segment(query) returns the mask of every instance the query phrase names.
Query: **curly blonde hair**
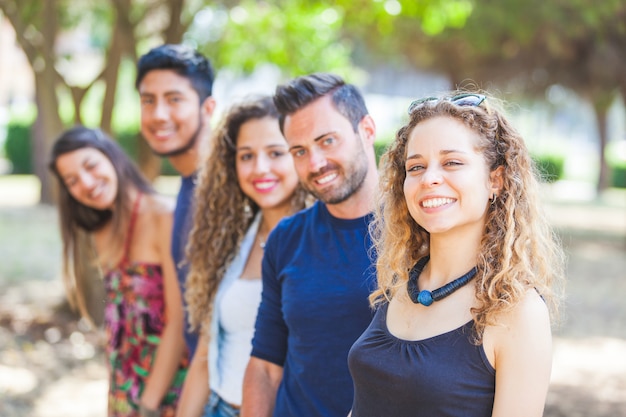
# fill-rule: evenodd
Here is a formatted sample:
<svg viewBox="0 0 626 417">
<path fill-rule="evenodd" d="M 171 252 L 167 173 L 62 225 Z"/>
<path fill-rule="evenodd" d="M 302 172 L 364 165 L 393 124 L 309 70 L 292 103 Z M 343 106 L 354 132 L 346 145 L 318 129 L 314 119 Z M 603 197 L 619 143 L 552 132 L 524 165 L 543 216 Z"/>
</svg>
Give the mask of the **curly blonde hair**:
<svg viewBox="0 0 626 417">
<path fill-rule="evenodd" d="M 503 167 L 503 187 L 495 202 L 489 206 L 477 261 L 478 274 L 475 283 L 478 306 L 472 310 L 478 342 L 486 325 L 496 325 L 498 315 L 510 310 L 519 303 L 529 288 L 535 288 L 546 301 L 554 316 L 557 314 L 564 271 L 564 257 L 559 242 L 541 210 L 538 173 L 521 136 L 495 106 L 496 100 L 488 97 L 480 106 L 459 106 L 444 98 L 426 102 L 410 113 L 410 121 L 398 131 L 395 139 L 381 159 L 380 199 L 371 228 L 377 260 L 378 289 L 370 295 L 370 301 L 373 306 L 391 299 L 398 289 L 406 287 L 409 271 L 419 259 L 430 254 L 429 233 L 413 220 L 409 212 L 403 190 L 406 174 L 405 167 L 408 138 L 417 124 L 434 117 L 449 117 L 460 121 L 481 137 L 477 150 L 482 154 L 490 171 Z M 456 92 L 446 97 L 454 97 L 460 93 Z"/>
<path fill-rule="evenodd" d="M 194 223 L 186 249 L 190 270 L 186 280 L 185 299 L 188 305 L 189 325 L 192 330 L 201 329 L 204 333 L 208 330 L 214 299 L 220 284 L 229 265 L 233 260 L 243 238 L 259 209 L 255 202 L 244 194 L 238 182 L 236 168 L 236 146 L 240 129 L 247 121 L 269 117 L 278 120 L 278 114 L 271 97 L 262 97 L 237 104 L 230 109 L 214 132 L 211 142 L 211 148 L 199 174 L 198 185 L 195 190 L 195 202 Z M 294 212 L 304 207 L 307 194 L 299 185 L 292 198 L 292 206 Z"/>
</svg>

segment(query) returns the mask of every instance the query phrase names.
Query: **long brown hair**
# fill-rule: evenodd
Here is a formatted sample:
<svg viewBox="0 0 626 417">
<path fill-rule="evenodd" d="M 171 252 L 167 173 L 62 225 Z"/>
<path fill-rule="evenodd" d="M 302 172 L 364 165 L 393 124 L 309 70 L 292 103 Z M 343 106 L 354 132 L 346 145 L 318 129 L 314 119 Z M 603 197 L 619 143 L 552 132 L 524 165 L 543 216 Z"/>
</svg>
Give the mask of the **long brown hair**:
<svg viewBox="0 0 626 417">
<path fill-rule="evenodd" d="M 208 157 L 202 164 L 195 193 L 195 204 L 194 223 L 187 248 L 187 258 L 191 264 L 186 284 L 185 295 L 189 311 L 189 324 L 192 329 L 203 328 L 210 322 L 210 316 L 215 295 L 227 268 L 234 258 L 241 241 L 260 208 L 251 199 L 244 194 L 237 180 L 236 163 L 236 150 L 237 140 L 241 126 L 248 121 L 268 117 L 279 119 L 271 98 L 264 97 L 234 105 L 228 112 L 218 127 L 214 132 Z M 296 211 L 304 207 L 307 194 L 299 185 L 292 198 L 293 211 Z"/>
<path fill-rule="evenodd" d="M 58 180 L 58 208 L 63 249 L 63 276 L 67 295 L 71 306 L 78 309 L 83 317 L 90 319 L 85 303 L 88 270 L 103 256 L 96 254 L 90 234 L 111 222 L 112 226 L 110 248 L 122 249 L 132 208 L 128 190 L 133 189 L 148 194 L 154 193 L 153 188 L 140 172 L 136 166 L 117 144 L 100 130 L 87 128 L 83 126 L 76 126 L 60 134 L 52 148 L 49 168 Z M 113 209 L 100 210 L 82 204 L 72 196 L 59 173 L 56 164 L 57 160 L 60 156 L 84 148 L 92 148 L 101 152 L 111 161 L 118 179 L 119 189 L 113 204 Z"/>
<path fill-rule="evenodd" d="M 481 106 L 458 106 L 445 99 L 435 100 L 425 103 L 411 113 L 409 122 L 398 131 L 395 140 L 381 159 L 380 199 L 371 229 L 377 254 L 378 289 L 369 297 L 373 305 L 391 299 L 397 290 L 406 286 L 409 270 L 421 258 L 430 253 L 429 233 L 413 220 L 408 210 L 403 190 L 406 175 L 405 166 L 407 141 L 416 125 L 433 117 L 447 117 L 460 121 L 480 137 L 478 150 L 483 156 L 490 171 L 503 166 L 503 187 L 496 201 L 489 207 L 477 262 L 476 295 L 480 305 L 472 311 L 479 340 L 485 326 L 494 324 L 498 315 L 515 307 L 529 288 L 535 288 L 556 314 L 564 269 L 564 257 L 560 246 L 541 209 L 537 171 L 521 136 L 494 105 L 495 100 L 488 97 Z"/>
</svg>

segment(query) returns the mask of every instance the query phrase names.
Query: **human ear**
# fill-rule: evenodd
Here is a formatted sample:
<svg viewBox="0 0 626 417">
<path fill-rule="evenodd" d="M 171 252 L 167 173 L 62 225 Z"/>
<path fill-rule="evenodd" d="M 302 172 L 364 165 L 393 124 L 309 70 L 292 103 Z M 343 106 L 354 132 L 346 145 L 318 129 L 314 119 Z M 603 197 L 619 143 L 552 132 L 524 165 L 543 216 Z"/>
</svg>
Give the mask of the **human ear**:
<svg viewBox="0 0 626 417">
<path fill-rule="evenodd" d="M 201 111 L 204 117 L 208 119 L 210 119 L 214 111 L 216 106 L 216 102 L 214 98 L 210 96 L 205 99 L 201 105 Z"/>
<path fill-rule="evenodd" d="M 373 144 L 375 140 L 376 136 L 376 128 L 375 123 L 372 117 L 369 114 L 364 116 L 358 124 L 358 128 L 364 138 L 368 143 Z"/>
<path fill-rule="evenodd" d="M 490 191 L 490 195 L 495 195 L 499 196 L 500 192 L 502 191 L 504 180 L 503 176 L 504 174 L 504 166 L 499 166 L 494 170 L 490 172 L 490 182 L 491 186 Z"/>
</svg>

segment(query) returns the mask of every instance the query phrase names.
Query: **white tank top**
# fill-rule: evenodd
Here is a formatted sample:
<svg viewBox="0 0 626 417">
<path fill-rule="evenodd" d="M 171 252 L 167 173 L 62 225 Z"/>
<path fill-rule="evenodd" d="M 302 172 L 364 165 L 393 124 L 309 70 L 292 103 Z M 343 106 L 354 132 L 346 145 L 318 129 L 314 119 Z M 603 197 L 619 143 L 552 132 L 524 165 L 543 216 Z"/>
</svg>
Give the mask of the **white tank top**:
<svg viewBox="0 0 626 417">
<path fill-rule="evenodd" d="M 218 306 L 219 312 L 219 345 L 218 361 L 219 385 L 210 387 L 227 402 L 238 405 L 242 404 L 242 382 L 251 351 L 251 343 L 253 336 L 257 312 L 261 299 L 262 283 L 261 279 L 246 280 L 236 279 L 225 291 Z"/>
</svg>

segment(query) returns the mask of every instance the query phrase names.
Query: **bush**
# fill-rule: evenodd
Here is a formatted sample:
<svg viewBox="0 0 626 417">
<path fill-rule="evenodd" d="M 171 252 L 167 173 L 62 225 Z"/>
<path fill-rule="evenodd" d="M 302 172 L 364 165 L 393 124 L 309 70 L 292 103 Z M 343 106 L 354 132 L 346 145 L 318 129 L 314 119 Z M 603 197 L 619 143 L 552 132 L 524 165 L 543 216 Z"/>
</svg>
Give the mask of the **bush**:
<svg viewBox="0 0 626 417">
<path fill-rule="evenodd" d="M 390 144 L 390 142 L 384 141 L 376 141 L 374 144 L 374 149 L 375 151 L 377 166 L 378 164 L 381 156 L 385 153 L 387 149 Z"/>
<path fill-rule="evenodd" d="M 610 185 L 617 188 L 626 188 L 626 140 L 612 141 L 606 146 L 605 152 L 606 160 L 610 170 Z"/>
<path fill-rule="evenodd" d="M 12 174 L 33 174 L 32 160 L 31 156 L 32 152 L 31 135 L 31 129 L 30 125 L 19 123 L 10 123 L 7 128 L 7 137 L 5 143 L 5 152 L 6 158 L 12 163 Z"/>
<path fill-rule="evenodd" d="M 167 158 L 163 158 L 162 160 L 161 169 L 161 175 L 178 176 L 180 176 L 180 174 L 171 164 Z"/>
<path fill-rule="evenodd" d="M 533 158 L 541 177 L 542 181 L 550 183 L 555 182 L 563 178 L 565 158 L 561 155 L 555 155 L 535 155 Z"/>
<path fill-rule="evenodd" d="M 135 161 L 139 160 L 138 159 L 138 144 L 139 136 L 136 131 L 124 131 L 113 134 L 113 139 L 117 140 L 119 144 L 128 156 Z"/>
<path fill-rule="evenodd" d="M 610 166 L 611 172 L 611 186 L 618 188 L 626 188 L 626 160 L 623 163 Z"/>
<path fill-rule="evenodd" d="M 120 145 L 129 156 L 136 162 L 138 162 L 139 152 L 139 141 L 143 140 L 140 133 L 135 130 L 120 132 L 115 134 L 115 139 L 117 139 Z M 167 158 L 161 158 L 161 175 L 180 175 L 172 166 Z"/>
</svg>

